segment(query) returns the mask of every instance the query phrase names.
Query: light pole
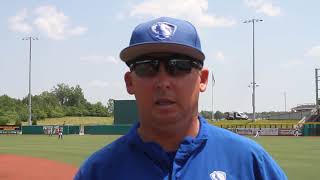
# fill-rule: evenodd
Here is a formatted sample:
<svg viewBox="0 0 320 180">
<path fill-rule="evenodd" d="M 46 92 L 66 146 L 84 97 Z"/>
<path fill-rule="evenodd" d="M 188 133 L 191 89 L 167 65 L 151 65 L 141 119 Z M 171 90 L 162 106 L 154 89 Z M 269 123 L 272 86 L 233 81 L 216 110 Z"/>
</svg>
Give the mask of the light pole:
<svg viewBox="0 0 320 180">
<path fill-rule="evenodd" d="M 320 78 L 319 74 L 320 68 L 316 68 L 315 71 L 315 79 L 316 83 L 315 81 L 316 87 L 316 106 L 317 114 L 320 114 L 319 103 L 319 94 L 318 94 L 320 89 L 319 88 L 319 80 L 320 82 L 319 76 Z"/>
<path fill-rule="evenodd" d="M 256 86 L 255 77 L 255 43 L 254 39 L 255 41 L 255 37 L 254 28 L 255 22 L 261 22 L 264 20 L 260 19 L 252 19 L 244 21 L 244 23 L 252 23 L 253 31 L 253 76 L 252 89 L 253 87 L 252 100 L 253 116 L 253 121 L 255 121 L 255 115 L 256 117 L 255 110 L 255 90 Z"/>
<path fill-rule="evenodd" d="M 286 92 L 284 92 L 284 102 L 285 108 L 285 112 L 287 112 L 286 103 L 287 105 L 286 100 Z"/>
<path fill-rule="evenodd" d="M 32 125 L 32 110 L 31 95 L 31 52 L 32 44 L 32 40 L 38 40 L 38 38 L 37 37 L 33 37 L 29 36 L 31 37 L 26 37 L 21 40 L 29 40 L 29 44 L 30 42 L 29 47 L 30 47 L 29 52 L 29 95 L 28 93 L 29 101 L 29 112 L 28 125 Z"/>
<path fill-rule="evenodd" d="M 212 73 L 212 111 L 211 118 L 213 121 L 214 117 L 214 112 L 213 109 L 214 111 L 213 104 L 213 88 L 215 84 L 215 80 L 213 72 Z"/>
</svg>

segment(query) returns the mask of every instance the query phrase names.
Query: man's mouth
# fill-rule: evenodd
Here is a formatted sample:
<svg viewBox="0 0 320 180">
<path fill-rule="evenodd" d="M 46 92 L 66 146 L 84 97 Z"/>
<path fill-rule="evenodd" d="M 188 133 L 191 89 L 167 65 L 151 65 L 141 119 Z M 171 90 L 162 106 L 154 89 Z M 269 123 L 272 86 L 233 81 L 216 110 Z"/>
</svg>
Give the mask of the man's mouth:
<svg viewBox="0 0 320 180">
<path fill-rule="evenodd" d="M 159 99 L 155 101 L 156 106 L 157 105 L 164 106 L 175 104 L 175 101 L 167 99 Z"/>
</svg>

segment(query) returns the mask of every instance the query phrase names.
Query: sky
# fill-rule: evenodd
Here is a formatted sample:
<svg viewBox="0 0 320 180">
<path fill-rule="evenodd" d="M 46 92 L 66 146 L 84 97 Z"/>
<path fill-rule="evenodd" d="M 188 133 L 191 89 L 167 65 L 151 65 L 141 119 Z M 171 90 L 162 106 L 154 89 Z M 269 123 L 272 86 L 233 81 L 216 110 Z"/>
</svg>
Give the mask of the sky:
<svg viewBox="0 0 320 180">
<path fill-rule="evenodd" d="M 127 94 L 123 78 L 123 74 L 128 70 L 126 66 L 119 58 L 119 52 L 128 45 L 132 31 L 137 24 L 162 16 L 174 17 L 189 21 L 195 25 L 199 34 L 203 51 L 206 56 L 205 65 L 210 71 L 209 83 L 206 92 L 200 94 L 199 110 L 216 111 L 235 111 L 252 112 L 252 88 L 248 87 L 252 81 L 253 72 L 252 39 L 252 24 L 242 23 L 246 20 L 254 18 L 264 20 L 255 24 L 255 81 L 259 85 L 256 89 L 256 112 L 289 110 L 299 104 L 314 103 L 316 94 L 315 81 L 315 68 L 320 68 L 320 26 L 318 18 L 319 14 L 320 1 L 315 0 L 301 1 L 265 0 L 231 0 L 227 1 L 205 0 L 133 0 L 111 1 L 97 0 L 93 1 L 75 0 L 24 0 L 0 1 L 0 95 L 6 94 L 12 97 L 20 99 L 28 95 L 29 61 L 29 41 L 21 40 L 25 37 L 38 37 L 32 43 L 32 81 L 31 90 L 33 95 L 50 90 L 59 83 L 64 83 L 71 86 L 80 85 L 87 100 L 93 103 L 100 101 L 105 105 L 109 99 L 134 99 L 134 96 Z M 215 82 L 213 87 L 211 72 L 214 76 Z"/>
</svg>

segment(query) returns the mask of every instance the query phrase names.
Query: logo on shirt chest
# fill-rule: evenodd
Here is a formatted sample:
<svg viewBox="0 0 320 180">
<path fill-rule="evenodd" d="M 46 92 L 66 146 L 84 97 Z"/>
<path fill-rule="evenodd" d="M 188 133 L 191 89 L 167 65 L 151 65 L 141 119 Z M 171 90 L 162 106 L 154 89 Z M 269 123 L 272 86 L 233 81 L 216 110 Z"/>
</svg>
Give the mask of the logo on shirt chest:
<svg viewBox="0 0 320 180">
<path fill-rule="evenodd" d="M 213 171 L 210 175 L 211 180 L 226 180 L 226 173 L 222 171 Z"/>
</svg>

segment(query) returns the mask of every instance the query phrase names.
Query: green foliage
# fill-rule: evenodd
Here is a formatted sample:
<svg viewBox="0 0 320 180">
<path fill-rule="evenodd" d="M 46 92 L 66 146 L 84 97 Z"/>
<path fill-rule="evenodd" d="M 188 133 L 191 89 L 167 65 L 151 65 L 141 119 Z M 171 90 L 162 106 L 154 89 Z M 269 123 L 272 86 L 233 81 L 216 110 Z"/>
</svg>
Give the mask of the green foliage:
<svg viewBox="0 0 320 180">
<path fill-rule="evenodd" d="M 16 120 L 14 124 L 14 125 L 21 126 L 22 124 L 21 120 Z"/>
<path fill-rule="evenodd" d="M 31 97 L 32 101 L 32 119 L 37 120 L 48 118 L 60 118 L 66 116 L 90 116 L 107 117 L 113 115 L 113 100 L 111 99 L 108 100 L 108 105 L 104 106 L 101 102 L 99 102 L 92 104 L 87 101 L 84 97 L 83 91 L 79 85 L 72 87 L 68 85 L 62 83 L 53 88 L 52 92 L 44 91 L 39 95 L 35 95 Z M 0 117 L 0 123 L 5 124 L 19 120 L 24 122 L 28 120 L 29 114 L 28 109 L 29 99 L 27 96 L 21 100 L 12 98 L 6 95 L 2 95 L 4 96 L 0 96 L 0 108 L 1 112 Z"/>
<path fill-rule="evenodd" d="M 200 115 L 207 119 L 213 119 L 212 115 L 212 111 L 202 111 L 201 110 Z M 224 118 L 223 115 L 223 113 L 219 111 L 216 111 L 214 114 L 214 119 L 219 120 Z"/>
<path fill-rule="evenodd" d="M 6 125 L 8 122 L 7 118 L 3 116 L 5 115 L 4 114 L 2 110 L 0 108 L 0 125 Z"/>
<path fill-rule="evenodd" d="M 70 125 L 110 125 L 114 124 L 114 119 L 111 117 L 99 117 L 86 116 L 82 117 L 71 117 L 53 118 L 47 118 L 43 120 L 39 120 L 37 121 L 37 125 L 61 125 L 64 123 Z M 27 123 L 22 123 L 25 125 L 27 125 Z"/>
<path fill-rule="evenodd" d="M 96 116 L 106 116 L 110 115 L 108 113 L 108 109 L 100 102 L 95 103 L 97 104 L 93 104 L 93 106 L 94 112 Z"/>
<path fill-rule="evenodd" d="M 7 125 L 5 124 L 9 123 L 9 119 L 5 117 L 0 116 L 0 125 Z"/>
<path fill-rule="evenodd" d="M 39 120 L 39 119 L 43 119 L 47 118 L 47 114 L 46 113 L 43 109 L 38 107 L 34 107 L 33 109 L 32 107 L 32 119 Z"/>
<path fill-rule="evenodd" d="M 32 125 L 37 125 L 37 120 L 33 119 L 32 121 Z"/>
<path fill-rule="evenodd" d="M 114 114 L 114 99 L 109 99 L 107 105 L 107 113 L 110 115 L 108 116 L 113 116 Z"/>
<path fill-rule="evenodd" d="M 211 111 L 201 111 L 200 114 L 202 116 L 206 119 L 212 119 L 212 115 Z"/>
<path fill-rule="evenodd" d="M 220 120 L 224 118 L 224 114 L 220 111 L 216 111 L 215 115 L 214 113 L 214 118 L 218 120 Z"/>
<path fill-rule="evenodd" d="M 65 113 L 61 107 L 55 107 L 51 109 L 49 110 L 51 111 L 47 111 L 47 117 L 50 118 L 60 118 L 65 116 Z"/>
<path fill-rule="evenodd" d="M 63 84 L 58 84 L 56 88 L 55 86 L 52 92 L 54 94 L 58 101 L 60 105 L 65 106 L 80 106 L 78 105 L 83 104 L 87 101 L 86 100 L 82 91 L 82 90 L 79 85 L 76 85 L 76 87 L 69 87 L 68 85 L 61 83 Z"/>
<path fill-rule="evenodd" d="M 0 125 L 5 125 L 12 121 L 13 122 L 17 120 L 19 120 L 19 118 L 18 114 L 14 111 L 10 111 L 4 112 L 4 111 L 0 109 Z"/>
</svg>

